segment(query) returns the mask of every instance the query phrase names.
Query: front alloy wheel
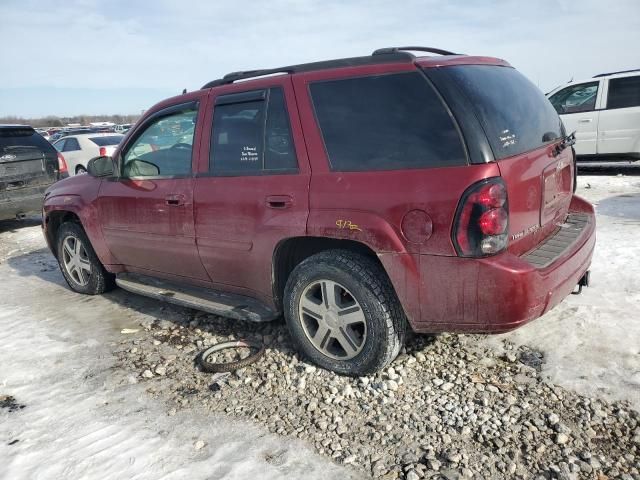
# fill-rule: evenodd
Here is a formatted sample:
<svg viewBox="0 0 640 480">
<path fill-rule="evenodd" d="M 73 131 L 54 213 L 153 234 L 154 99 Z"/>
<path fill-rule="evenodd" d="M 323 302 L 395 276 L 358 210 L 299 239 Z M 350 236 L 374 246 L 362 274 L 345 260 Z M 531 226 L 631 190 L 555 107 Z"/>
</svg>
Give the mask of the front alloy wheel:
<svg viewBox="0 0 640 480">
<path fill-rule="evenodd" d="M 114 276 L 105 270 L 94 251 L 90 242 L 81 225 L 75 222 L 65 222 L 59 228 L 56 238 L 56 252 L 61 271 L 70 288 L 79 293 L 89 294 L 93 295 L 102 293 L 114 287 Z"/>
<path fill-rule="evenodd" d="M 78 286 L 82 287 L 86 286 L 89 282 L 92 270 L 90 261 L 86 250 L 81 241 L 76 237 L 71 235 L 64 238 L 63 243 L 63 262 L 65 270 L 71 278 Z"/>
</svg>

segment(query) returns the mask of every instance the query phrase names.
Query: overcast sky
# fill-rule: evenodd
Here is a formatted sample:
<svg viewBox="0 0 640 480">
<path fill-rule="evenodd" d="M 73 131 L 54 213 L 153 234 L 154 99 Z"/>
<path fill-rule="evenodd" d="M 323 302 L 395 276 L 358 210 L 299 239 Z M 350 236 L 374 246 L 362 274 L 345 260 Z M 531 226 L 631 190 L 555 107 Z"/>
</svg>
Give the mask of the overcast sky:
<svg viewBox="0 0 640 480">
<path fill-rule="evenodd" d="M 370 54 L 375 48 L 402 45 L 425 45 L 463 53 L 496 56 L 507 60 L 545 91 L 573 78 L 578 79 L 606 71 L 640 68 L 640 0 L 452 1 L 390 1 L 362 0 L 343 2 L 334 0 L 304 1 L 282 0 L 253 1 L 161 0 L 71 0 L 62 2 L 34 0 L 0 0 L 0 115 L 38 116 L 49 115 L 137 113 L 167 96 L 178 94 L 184 88 L 197 89 L 210 80 L 232 71 L 262 68 L 326 59 Z"/>
</svg>

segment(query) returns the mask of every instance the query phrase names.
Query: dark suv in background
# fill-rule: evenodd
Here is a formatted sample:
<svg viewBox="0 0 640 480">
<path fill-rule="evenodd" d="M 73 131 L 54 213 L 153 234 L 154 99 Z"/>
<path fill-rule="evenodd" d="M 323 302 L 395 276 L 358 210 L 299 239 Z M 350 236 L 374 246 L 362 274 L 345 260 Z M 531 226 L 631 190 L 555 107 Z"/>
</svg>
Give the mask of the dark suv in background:
<svg viewBox="0 0 640 480">
<path fill-rule="evenodd" d="M 19 218 L 28 214 L 41 211 L 45 190 L 52 184 L 60 179 L 68 176 L 65 162 L 52 145 L 31 127 L 22 125 L 0 125 L 0 220 Z"/>
<path fill-rule="evenodd" d="M 148 110 L 112 156 L 91 160 L 88 174 L 61 181 L 47 191 L 43 231 L 69 285 L 77 292 L 97 295 L 116 284 L 130 291 L 238 319 L 265 321 L 284 315 L 295 343 L 304 354 L 325 368 L 352 375 L 364 375 L 387 365 L 399 353 L 407 324 L 417 332 L 501 332 L 518 327 L 553 308 L 578 285 L 585 285 L 595 243 L 594 207 L 573 193 L 575 156 L 554 107 L 534 85 L 502 59 L 454 54 L 436 49 L 410 47 L 414 50 L 441 55 L 417 57 L 401 48 L 381 49 L 368 56 L 230 74 L 205 85 L 202 89 L 166 100 Z"/>
</svg>

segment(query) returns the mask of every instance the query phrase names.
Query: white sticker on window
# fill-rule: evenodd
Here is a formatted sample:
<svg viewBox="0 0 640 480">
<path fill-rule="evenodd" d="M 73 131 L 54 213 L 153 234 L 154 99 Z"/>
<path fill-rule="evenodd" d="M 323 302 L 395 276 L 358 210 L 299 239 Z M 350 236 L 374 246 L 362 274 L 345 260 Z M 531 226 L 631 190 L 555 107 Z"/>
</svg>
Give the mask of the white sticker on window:
<svg viewBox="0 0 640 480">
<path fill-rule="evenodd" d="M 253 162 L 258 161 L 258 158 L 257 147 L 253 147 L 246 146 L 242 147 L 240 162 Z"/>
</svg>

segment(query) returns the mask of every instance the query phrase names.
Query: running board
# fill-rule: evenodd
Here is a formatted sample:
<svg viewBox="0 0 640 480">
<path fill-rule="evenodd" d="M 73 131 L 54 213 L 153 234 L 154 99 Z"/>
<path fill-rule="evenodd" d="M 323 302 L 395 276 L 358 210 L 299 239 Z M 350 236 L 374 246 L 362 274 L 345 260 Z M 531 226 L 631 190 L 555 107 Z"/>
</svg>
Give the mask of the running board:
<svg viewBox="0 0 640 480">
<path fill-rule="evenodd" d="M 272 321 L 280 315 L 261 302 L 252 298 L 240 295 L 220 292 L 200 287 L 182 284 L 143 275 L 128 273 L 116 274 L 116 285 L 127 291 L 182 306 L 229 318 L 259 322 Z"/>
</svg>

